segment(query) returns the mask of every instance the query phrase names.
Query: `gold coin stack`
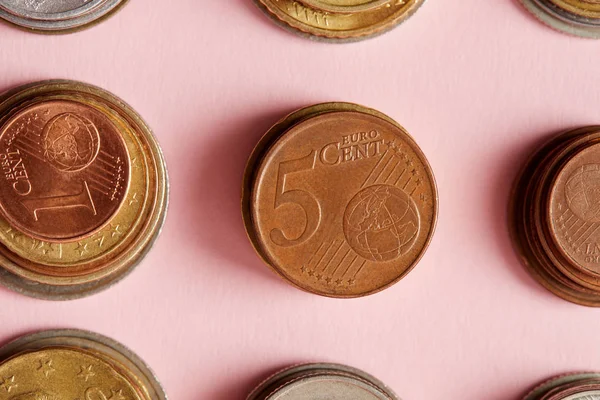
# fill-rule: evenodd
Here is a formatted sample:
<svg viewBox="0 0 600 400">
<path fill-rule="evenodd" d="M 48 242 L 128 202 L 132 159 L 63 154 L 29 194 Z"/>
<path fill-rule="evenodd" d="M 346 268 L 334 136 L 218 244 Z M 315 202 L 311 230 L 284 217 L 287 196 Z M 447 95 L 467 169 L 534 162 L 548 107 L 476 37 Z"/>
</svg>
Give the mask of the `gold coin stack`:
<svg viewBox="0 0 600 400">
<path fill-rule="evenodd" d="M 510 215 L 513 240 L 523 263 L 534 278 L 550 291 L 565 299 L 578 304 L 596 307 L 600 306 L 600 209 L 597 205 L 600 198 L 597 188 L 600 181 L 600 166 L 597 162 L 600 154 L 600 126 L 582 128 L 564 133 L 543 146 L 527 163 L 516 183 L 512 199 Z"/>
<path fill-rule="evenodd" d="M 126 276 L 148 251 L 158 234 L 166 214 L 168 190 L 166 167 L 159 147 L 150 130 L 137 113 L 122 101 L 104 90 L 85 84 L 69 81 L 46 81 L 14 89 L 0 98 L 0 162 L 3 172 L 0 180 L 0 281 L 8 287 L 28 295 L 47 299 L 62 300 L 85 296 L 103 289 Z"/>
<path fill-rule="evenodd" d="M 340 42 L 355 41 L 379 35 L 393 28 L 410 17 L 423 4 L 425 0 L 408 0 L 404 1 L 390 0 L 255 0 L 256 4 L 279 25 L 300 35 L 320 40 Z"/>
<path fill-rule="evenodd" d="M 90 332 L 75 330 L 56 330 L 42 332 L 23 337 L 0 348 L 0 399 L 21 400 L 94 399 L 131 400 L 166 400 L 166 395 L 153 373 L 145 363 L 127 348 L 111 339 Z"/>
<path fill-rule="evenodd" d="M 596 373 L 583 373 L 579 374 L 573 374 L 560 376 L 552 379 L 538 386 L 525 396 L 524 400 L 591 400 L 598 399 L 600 395 L 600 374 Z"/>
</svg>

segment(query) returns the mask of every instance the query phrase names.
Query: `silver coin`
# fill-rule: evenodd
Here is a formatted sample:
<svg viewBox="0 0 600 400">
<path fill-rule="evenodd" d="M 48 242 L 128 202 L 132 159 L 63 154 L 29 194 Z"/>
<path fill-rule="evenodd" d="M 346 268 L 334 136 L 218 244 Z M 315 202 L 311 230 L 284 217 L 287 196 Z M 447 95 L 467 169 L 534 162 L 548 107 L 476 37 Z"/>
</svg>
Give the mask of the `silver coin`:
<svg viewBox="0 0 600 400">
<path fill-rule="evenodd" d="M 356 400 L 400 400 L 395 394 L 380 381 L 362 371 L 346 366 L 335 364 L 306 364 L 287 369 L 271 377 L 265 381 L 249 395 L 248 400 L 345 400 L 349 399 Z"/>
<path fill-rule="evenodd" d="M 592 18 L 588 18 L 571 13 L 558 7 L 548 0 L 521 0 L 525 7 L 537 18 L 542 22 L 559 31 L 573 35 L 587 38 L 600 39 L 600 19 Z"/>
<path fill-rule="evenodd" d="M 58 33 L 72 31 L 86 26 L 109 15 L 125 4 L 127 0 L 0 0 L 0 18 L 26 29 L 43 32 Z"/>
<path fill-rule="evenodd" d="M 592 391 L 588 391 L 572 395 L 564 398 L 563 400 L 600 400 L 600 391 L 596 390 Z"/>
</svg>

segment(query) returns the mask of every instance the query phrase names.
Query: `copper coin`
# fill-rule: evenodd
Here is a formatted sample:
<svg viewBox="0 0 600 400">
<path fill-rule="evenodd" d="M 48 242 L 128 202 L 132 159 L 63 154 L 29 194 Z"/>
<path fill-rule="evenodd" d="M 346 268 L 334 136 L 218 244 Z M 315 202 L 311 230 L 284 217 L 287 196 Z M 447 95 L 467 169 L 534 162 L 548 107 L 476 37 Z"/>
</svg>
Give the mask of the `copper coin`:
<svg viewBox="0 0 600 400">
<path fill-rule="evenodd" d="M 0 397 L 12 400 L 49 400 L 65 398 L 98 399 L 166 400 L 166 395 L 153 373 L 142 360 L 122 345 L 111 339 L 90 332 L 75 330 L 52 330 L 25 336 L 0 348 Z"/>
<path fill-rule="evenodd" d="M 85 296 L 106 288 L 126 276 L 147 253 L 159 232 L 165 217 L 168 192 L 166 169 L 162 154 L 150 130 L 133 109 L 111 94 L 93 86 L 71 81 L 49 81 L 25 86 L 0 97 L 0 162 L 2 175 L 0 182 L 0 281 L 11 288 L 28 295 L 50 299 L 68 299 Z"/>
<path fill-rule="evenodd" d="M 389 287 L 410 272 L 424 253 L 432 237 L 437 217 L 437 191 L 432 171 L 423 153 L 406 131 L 386 116 L 360 106 L 341 103 L 329 103 L 300 110 L 274 126 L 259 143 L 247 167 L 243 198 L 243 213 L 249 237 L 261 258 L 288 282 L 306 291 L 330 297 L 356 297 L 371 294 Z"/>
<path fill-rule="evenodd" d="M 248 396 L 247 400 L 298 400 L 324 398 L 331 400 L 344 400 L 348 399 L 363 400 L 399 400 L 392 390 L 371 375 L 354 368 L 337 364 L 317 364 L 300 365 L 290 368 L 273 375 L 262 383 Z"/>
<path fill-rule="evenodd" d="M 334 42 L 344 42 L 360 40 L 376 36 L 390 30 L 413 15 L 424 2 L 424 0 L 408 0 L 399 2 L 391 0 L 254 0 L 260 9 L 280 26 L 300 35 L 319 40 Z"/>
<path fill-rule="evenodd" d="M 532 275 L 545 287 L 561 297 L 576 303 L 591 306 L 600 306 L 600 275 L 593 267 L 593 250 L 596 237 L 595 224 L 584 219 L 591 214 L 582 215 L 581 204 L 593 203 L 594 188 L 586 167 L 597 158 L 598 144 L 600 140 L 600 127 L 587 127 L 563 134 L 541 148 L 527 164 L 516 183 L 511 204 L 511 230 L 514 242 L 524 264 Z M 576 180 L 585 177 L 585 182 Z M 578 217 L 573 209 L 583 217 Z M 585 188 L 582 195 L 579 190 Z"/>
</svg>

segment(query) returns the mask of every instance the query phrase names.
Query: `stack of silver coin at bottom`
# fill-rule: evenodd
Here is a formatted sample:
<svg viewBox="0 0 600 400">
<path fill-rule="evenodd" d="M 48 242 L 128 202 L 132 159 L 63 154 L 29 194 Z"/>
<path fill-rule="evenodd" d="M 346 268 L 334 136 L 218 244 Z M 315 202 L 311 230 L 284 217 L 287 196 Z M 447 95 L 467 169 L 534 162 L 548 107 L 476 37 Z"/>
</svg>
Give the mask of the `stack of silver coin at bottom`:
<svg viewBox="0 0 600 400">
<path fill-rule="evenodd" d="M 554 378 L 538 386 L 527 395 L 523 400 L 600 400 L 600 373 L 583 373 L 579 374 L 564 375 Z"/>
<path fill-rule="evenodd" d="M 276 374 L 265 381 L 250 394 L 247 400 L 302 400 L 313 399 L 342 400 L 400 400 L 385 384 L 362 371 L 346 366 L 335 364 L 307 364 L 290 368 Z"/>
<path fill-rule="evenodd" d="M 62 33 L 83 28 L 103 19 L 119 9 L 128 0 L 60 0 L 56 1 L 38 0 L 0 0 L 0 18 L 20 27 L 30 30 L 48 33 Z"/>
</svg>

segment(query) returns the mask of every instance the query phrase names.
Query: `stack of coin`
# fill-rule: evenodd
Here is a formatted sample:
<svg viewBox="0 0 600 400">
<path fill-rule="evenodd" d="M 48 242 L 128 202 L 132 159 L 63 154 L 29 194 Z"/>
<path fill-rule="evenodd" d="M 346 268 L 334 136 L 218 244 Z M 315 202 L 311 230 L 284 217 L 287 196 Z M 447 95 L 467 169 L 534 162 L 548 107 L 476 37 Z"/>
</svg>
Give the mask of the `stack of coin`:
<svg viewBox="0 0 600 400">
<path fill-rule="evenodd" d="M 166 213 L 168 188 L 165 164 L 159 147 L 150 130 L 135 111 L 110 93 L 89 85 L 68 81 L 46 81 L 18 88 L 0 97 L 0 164 L 2 171 L 0 178 L 0 281 L 14 290 L 36 297 L 61 300 L 84 296 L 105 288 L 125 276 L 148 251 L 158 234 Z"/>
<path fill-rule="evenodd" d="M 297 287 L 316 294 L 333 297 L 359 297 L 383 290 L 401 279 L 413 268 L 424 253 L 433 235 L 438 209 L 437 189 L 431 169 L 423 153 L 406 131 L 390 118 L 377 111 L 350 103 L 326 103 L 305 108 L 291 114 L 273 126 L 256 147 L 248 163 L 243 184 L 242 211 L 248 235 L 259 256 L 282 277 Z"/>
<path fill-rule="evenodd" d="M 78 30 L 95 24 L 113 14 L 125 4 L 128 0 L 0 0 L 0 18 L 19 27 L 29 30 L 42 33 L 66 33 Z"/>
<path fill-rule="evenodd" d="M 256 4 L 270 17 L 281 26 L 298 34 L 314 39 L 339 42 L 360 40 L 378 35 L 393 28 L 411 16 L 423 4 L 425 0 L 405 0 L 401 1 L 393 0 L 255 0 Z"/>
<path fill-rule="evenodd" d="M 122 345 L 108 338 L 89 332 L 74 330 L 57 330 L 43 332 L 23 337 L 0 348 L 0 399 L 13 400 L 47 400 L 70 399 L 93 400 L 166 400 L 166 395 L 154 375 L 142 360 Z"/>
<path fill-rule="evenodd" d="M 264 382 L 249 395 L 247 400 L 299 400 L 312 399 L 345 400 L 349 399 L 358 400 L 400 400 L 397 396 L 379 380 L 359 370 L 346 366 L 334 364 L 308 364 L 294 367 L 283 371 L 271 377 Z"/>
<path fill-rule="evenodd" d="M 590 306 L 600 306 L 600 127 L 587 127 L 564 133 L 544 146 L 530 159 L 516 183 L 512 198 L 511 213 L 511 228 L 514 242 L 524 264 L 533 276 L 548 289 L 559 296 L 575 303 Z"/>
<path fill-rule="evenodd" d="M 565 375 L 553 379 L 540 385 L 531 391 L 523 400 L 600 400 L 600 374 L 596 373 L 584 373 L 582 374 Z"/>
<path fill-rule="evenodd" d="M 591 38 L 600 38 L 600 1 L 596 0 L 521 0 L 528 10 L 532 12 L 537 18 L 551 27 L 570 34 Z"/>
</svg>

